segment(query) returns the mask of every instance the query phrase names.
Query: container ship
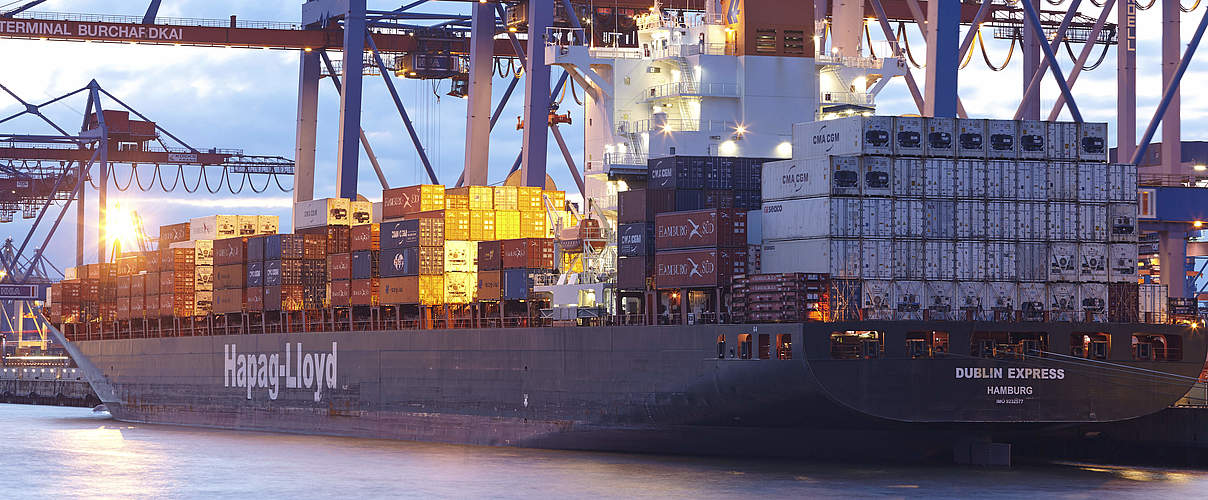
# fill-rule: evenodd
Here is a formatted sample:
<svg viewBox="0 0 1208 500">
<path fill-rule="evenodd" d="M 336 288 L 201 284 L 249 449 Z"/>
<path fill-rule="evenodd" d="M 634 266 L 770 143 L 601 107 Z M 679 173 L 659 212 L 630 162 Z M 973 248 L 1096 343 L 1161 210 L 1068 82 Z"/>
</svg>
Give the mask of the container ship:
<svg viewBox="0 0 1208 500">
<path fill-rule="evenodd" d="M 1204 368 L 1206 347 L 1194 301 L 1166 297 L 1163 286 L 1137 281 L 1137 168 L 1107 161 L 1105 124 L 874 115 L 873 97 L 902 67 L 897 59 L 814 53 L 809 9 L 770 21 L 757 9 L 694 18 L 655 9 L 637 14 L 620 46 L 551 46 L 549 63 L 572 70 L 590 64 L 581 203 L 551 186 L 413 186 L 383 190 L 381 201 L 325 199 L 297 203 L 289 235 L 269 216 L 214 215 L 159 228 L 158 248 L 72 269 L 51 290 L 43 312 L 114 418 L 126 421 L 492 445 L 650 452 L 856 457 L 994 453 L 1014 436 L 1077 423 L 1120 421 L 1156 412 L 1184 397 Z"/>
</svg>

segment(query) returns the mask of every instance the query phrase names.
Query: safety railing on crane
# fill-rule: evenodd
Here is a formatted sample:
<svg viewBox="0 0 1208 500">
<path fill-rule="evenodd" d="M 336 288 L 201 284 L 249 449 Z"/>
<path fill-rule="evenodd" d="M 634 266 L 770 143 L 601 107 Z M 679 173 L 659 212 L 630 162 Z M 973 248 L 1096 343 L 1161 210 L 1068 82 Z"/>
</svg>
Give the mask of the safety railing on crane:
<svg viewBox="0 0 1208 500">
<path fill-rule="evenodd" d="M 229 19 L 183 18 L 162 17 L 156 17 L 156 25 L 175 26 L 191 26 L 225 28 L 238 28 L 292 30 L 301 30 L 305 28 L 299 23 L 294 23 L 263 21 L 250 21 L 238 20 L 233 17 Z M 143 24 L 142 16 L 133 16 L 98 14 L 47 12 L 26 11 L 15 15 L 15 19 L 109 23 Z"/>
<path fill-rule="evenodd" d="M 738 97 L 738 85 L 726 83 L 693 83 L 683 81 L 669 83 L 648 87 L 645 94 L 646 99 L 653 99 L 688 95 L 692 96 L 715 97 Z"/>
<path fill-rule="evenodd" d="M 667 119 L 660 122 L 649 119 L 630 121 L 625 128 L 629 133 L 638 133 L 655 131 L 660 132 L 718 132 L 731 131 L 732 127 L 729 122 L 721 120 L 675 119 Z M 617 133 L 623 133 L 620 128 Z"/>
<path fill-rule="evenodd" d="M 1208 175 L 1157 174 L 1138 174 L 1138 185 L 1145 187 L 1183 187 L 1208 188 Z"/>
<path fill-rule="evenodd" d="M 605 153 L 603 163 L 607 165 L 639 165 L 645 167 L 647 163 L 648 156 L 646 154 L 634 153 Z M 615 206 L 615 200 L 613 200 L 613 206 Z"/>
</svg>

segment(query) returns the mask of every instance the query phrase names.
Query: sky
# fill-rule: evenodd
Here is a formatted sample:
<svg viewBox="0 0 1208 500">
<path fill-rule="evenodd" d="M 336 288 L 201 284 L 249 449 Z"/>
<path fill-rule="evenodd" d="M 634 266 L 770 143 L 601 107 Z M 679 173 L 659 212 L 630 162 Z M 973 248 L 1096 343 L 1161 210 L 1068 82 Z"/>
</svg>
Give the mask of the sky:
<svg viewBox="0 0 1208 500">
<path fill-rule="evenodd" d="M 185 47 L 0 39 L 0 82 L 28 101 L 44 101 L 85 86 L 91 79 L 193 147 L 242 149 L 248 154 L 294 156 L 298 60 L 296 51 Z M 441 182 L 452 185 L 461 171 L 464 156 L 465 100 L 447 96 L 449 82 L 416 81 L 396 79 L 400 94 Z M 138 212 L 153 235 L 159 226 L 213 213 L 279 215 L 287 228 L 291 194 L 273 186 L 263 193 L 188 194 L 179 188 L 166 194 L 157 186 L 150 192 L 110 190 L 110 198 Z M 392 187 L 424 183 L 426 176 L 380 76 L 365 77 L 362 125 Z M 960 75 L 960 96 L 971 117 L 1011 118 L 1018 103 L 1022 77 L 1018 50 L 1010 66 L 999 73 L 988 70 L 977 52 Z M 234 14 L 241 20 L 294 22 L 300 19 L 300 1 L 163 0 L 159 17 L 225 19 Z M 1160 65 L 1160 11 L 1156 8 L 1138 14 L 1138 136 L 1144 129 L 1161 94 Z M 326 79 L 321 84 L 315 197 L 334 196 L 339 95 Z M 1087 121 L 1106 121 L 1115 131 L 1115 50 L 1113 46 L 1099 69 L 1083 73 L 1073 91 Z M 520 148 L 521 133 L 513 126 L 522 109 L 518 91 L 495 126 L 490 145 L 490 182 L 501 182 Z M 110 2 L 95 0 L 48 0 L 35 11 L 142 16 L 146 2 Z M 1182 93 L 1183 139 L 1203 139 L 1208 111 L 1208 94 Z M 75 207 L 71 208 L 46 252 L 58 267 L 74 264 Z M 877 99 L 879 114 L 918 113 L 901 78 L 890 83 Z M 86 100 L 82 96 L 46 107 L 43 112 L 60 123 L 78 124 Z M 563 131 L 571 152 L 582 152 L 582 108 L 566 98 L 561 110 L 570 112 L 575 122 Z M 574 186 L 555 141 L 549 140 L 549 171 L 560 187 Z M 380 200 L 380 184 L 363 152 L 358 187 L 367 198 Z M 50 129 L 31 117 L 0 124 L 0 133 L 48 133 Z M 991 28 L 983 28 L 991 61 L 999 65 L 1007 53 L 1008 42 L 991 38 Z M 0 233 L 20 244 L 31 226 L 19 218 L 2 226 Z M 1046 115 L 1060 92 L 1049 76 L 1042 87 L 1042 115 Z M 434 2 L 418 11 L 468 13 L 468 6 L 461 2 Z M 1182 16 L 1183 41 L 1189 40 L 1206 7 Z M 1208 61 L 1194 60 L 1183 82 L 1205 82 Z M 907 27 L 916 59 L 925 65 L 925 46 L 916 28 Z M 0 94 L 0 118 L 21 110 L 16 100 Z M 395 9 L 403 2 L 369 0 L 370 9 Z M 126 186 L 131 170 L 120 166 L 113 175 L 118 186 Z M 86 260 L 96 261 L 93 228 L 86 240 Z M 95 195 L 90 189 L 87 221 L 95 220 Z M 507 82 L 496 77 L 494 104 L 498 101 Z M 1096 18 L 1100 9 L 1083 1 L 1082 12 Z M 1058 57 L 1067 73 L 1072 64 L 1062 49 Z M 151 171 L 139 168 L 143 185 L 149 184 Z M 39 246 L 46 234 L 42 228 L 29 247 Z M 197 181 L 197 168 L 186 172 L 189 185 Z M 873 42 L 882 38 L 874 25 Z M 915 70 L 916 78 L 923 84 L 922 70 Z M 211 182 L 218 181 L 217 171 L 211 171 Z M 281 184 L 288 189 L 293 180 L 284 179 Z M 257 190 L 266 180 L 255 179 Z"/>
</svg>

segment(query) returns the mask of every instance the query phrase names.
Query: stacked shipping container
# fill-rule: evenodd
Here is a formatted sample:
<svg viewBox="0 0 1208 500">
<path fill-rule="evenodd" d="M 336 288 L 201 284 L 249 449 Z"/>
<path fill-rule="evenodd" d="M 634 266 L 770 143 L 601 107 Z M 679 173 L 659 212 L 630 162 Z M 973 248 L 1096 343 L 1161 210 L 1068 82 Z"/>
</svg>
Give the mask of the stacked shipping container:
<svg viewBox="0 0 1208 500">
<path fill-rule="evenodd" d="M 1136 282 L 1136 170 L 1130 165 L 1107 164 L 1104 143 L 1107 125 L 877 116 L 804 123 L 794 127 L 794 159 L 765 164 L 762 219 L 764 238 L 762 262 L 765 272 L 829 272 L 836 282 L 858 287 L 862 312 L 872 318 L 949 318 L 988 317 L 995 312 L 1059 319 L 1108 318 L 1109 288 L 1131 296 Z M 1127 311 L 1120 310 L 1109 316 L 1129 318 Z"/>
</svg>

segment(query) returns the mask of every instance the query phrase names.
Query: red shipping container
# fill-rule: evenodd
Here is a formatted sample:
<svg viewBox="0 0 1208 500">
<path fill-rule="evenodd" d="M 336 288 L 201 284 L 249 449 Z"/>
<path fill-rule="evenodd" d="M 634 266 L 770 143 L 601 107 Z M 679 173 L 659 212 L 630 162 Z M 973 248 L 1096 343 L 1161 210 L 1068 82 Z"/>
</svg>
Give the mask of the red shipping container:
<svg viewBox="0 0 1208 500">
<path fill-rule="evenodd" d="M 729 209 L 711 209 L 685 212 L 675 212 L 656 215 L 655 241 L 657 249 L 714 248 L 745 246 L 747 242 L 746 231 L 746 213 Z"/>
<path fill-rule="evenodd" d="M 143 274 L 131 275 L 129 284 L 131 297 L 141 297 L 145 295 L 147 275 Z"/>
<path fill-rule="evenodd" d="M 327 260 L 327 280 L 331 281 L 338 280 L 346 280 L 350 279 L 351 254 L 346 253 L 328 255 Z"/>
<path fill-rule="evenodd" d="M 554 269 L 554 244 L 552 239 L 534 238 L 503 240 L 501 244 L 501 260 L 503 269 L 518 269 L 522 268 L 533 269 Z"/>
<path fill-rule="evenodd" d="M 145 306 L 145 297 L 141 296 L 135 296 L 130 298 L 129 310 L 130 319 L 143 319 L 145 312 L 144 310 Z"/>
<path fill-rule="evenodd" d="M 332 307 L 345 307 L 350 305 L 350 298 L 351 288 L 349 280 L 337 280 L 328 283 L 327 296 Z"/>
<path fill-rule="evenodd" d="M 268 286 L 264 287 L 264 311 L 297 311 L 302 310 L 303 300 L 304 297 L 302 285 L 285 285 L 283 286 Z"/>
<path fill-rule="evenodd" d="M 444 209 L 445 205 L 444 196 L 445 186 L 433 185 L 417 185 L 383 190 L 383 201 L 382 216 L 384 220 L 399 218 L 418 212 Z"/>
<path fill-rule="evenodd" d="M 647 290 L 647 278 L 654 276 L 654 257 L 647 255 L 638 255 L 636 256 L 627 256 L 618 258 L 618 262 L 617 285 L 619 289 L 628 290 Z"/>
<path fill-rule="evenodd" d="M 234 289 L 219 289 L 214 291 L 213 300 L 213 312 L 218 314 L 235 313 L 243 312 L 244 302 L 244 289 L 240 288 Z"/>
<path fill-rule="evenodd" d="M 161 272 L 152 272 L 144 276 L 144 296 L 152 296 L 159 295 L 160 291 Z"/>
<path fill-rule="evenodd" d="M 116 319 L 121 320 L 126 320 L 130 318 L 130 297 L 121 297 L 117 299 L 116 308 Z"/>
<path fill-rule="evenodd" d="M 130 297 L 130 285 L 131 281 L 130 276 L 118 276 L 116 280 L 116 291 L 117 297 Z"/>
<path fill-rule="evenodd" d="M 190 238 L 190 222 L 184 222 L 182 223 L 160 226 L 159 231 L 159 249 L 164 250 L 168 250 L 171 243 L 186 241 Z"/>
<path fill-rule="evenodd" d="M 253 311 L 258 312 L 264 310 L 264 289 L 261 287 L 250 287 L 244 290 L 244 297 L 245 307 L 247 311 Z"/>
<path fill-rule="evenodd" d="M 214 267 L 214 289 L 239 289 L 245 287 L 246 271 L 245 264 L 237 264 L 223 265 Z"/>
<path fill-rule="evenodd" d="M 380 224 L 367 224 L 350 227 L 350 251 L 369 250 L 380 250 Z"/>
<path fill-rule="evenodd" d="M 215 266 L 240 264 L 246 262 L 246 254 L 247 238 L 240 237 L 216 240 L 213 244 L 214 261 Z"/>
<path fill-rule="evenodd" d="M 658 288 L 711 287 L 728 284 L 734 274 L 740 274 L 745 271 L 746 251 L 735 248 L 681 250 L 658 252 L 655 257 L 655 283 Z"/>
<path fill-rule="evenodd" d="M 356 306 L 375 306 L 379 305 L 379 280 L 376 278 L 370 279 L 352 280 L 350 292 L 350 304 Z"/>
<path fill-rule="evenodd" d="M 477 264 L 479 271 L 498 270 L 502 268 L 501 251 L 501 241 L 483 241 L 478 243 Z"/>
</svg>

